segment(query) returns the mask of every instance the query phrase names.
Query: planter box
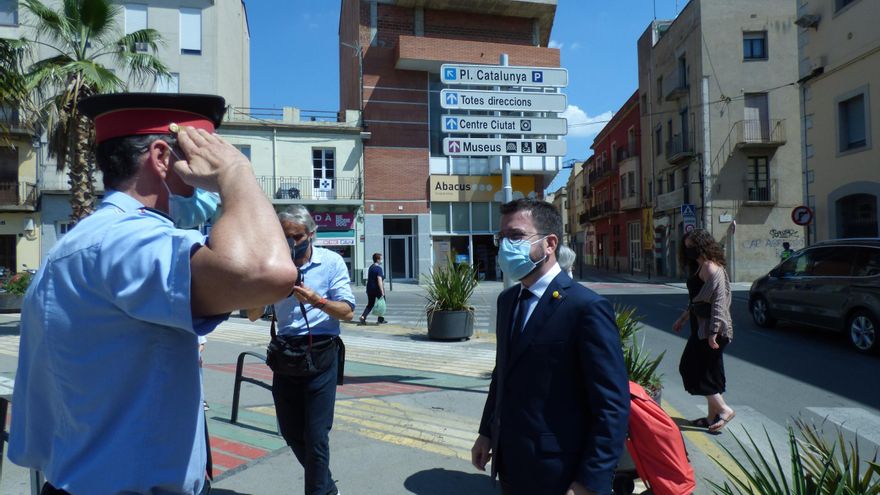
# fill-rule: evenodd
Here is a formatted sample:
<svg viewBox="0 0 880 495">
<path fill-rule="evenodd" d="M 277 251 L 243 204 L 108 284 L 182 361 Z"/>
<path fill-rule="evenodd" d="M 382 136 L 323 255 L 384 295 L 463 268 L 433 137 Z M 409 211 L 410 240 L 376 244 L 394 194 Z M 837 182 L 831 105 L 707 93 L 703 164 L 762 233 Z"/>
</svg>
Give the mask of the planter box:
<svg viewBox="0 0 880 495">
<path fill-rule="evenodd" d="M 474 315 L 472 311 L 436 311 L 428 314 L 428 336 L 430 339 L 443 340 L 460 340 L 469 338 L 473 335 Z"/>
<path fill-rule="evenodd" d="M 0 293 L 0 313 L 15 313 L 20 312 L 23 300 L 23 296 L 13 295 L 6 293 Z"/>
</svg>

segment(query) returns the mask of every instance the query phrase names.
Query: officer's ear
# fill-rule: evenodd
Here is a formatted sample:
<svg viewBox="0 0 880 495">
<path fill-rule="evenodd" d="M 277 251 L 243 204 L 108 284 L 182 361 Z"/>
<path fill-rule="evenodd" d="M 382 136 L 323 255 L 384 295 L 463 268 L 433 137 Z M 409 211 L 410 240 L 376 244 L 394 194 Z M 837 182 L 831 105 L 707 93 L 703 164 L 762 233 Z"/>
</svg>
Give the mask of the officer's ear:
<svg viewBox="0 0 880 495">
<path fill-rule="evenodd" d="M 147 151 L 147 155 L 144 164 L 148 167 L 162 179 L 164 180 L 171 169 L 173 159 L 170 145 L 161 139 L 156 139 L 149 144 Z"/>
</svg>

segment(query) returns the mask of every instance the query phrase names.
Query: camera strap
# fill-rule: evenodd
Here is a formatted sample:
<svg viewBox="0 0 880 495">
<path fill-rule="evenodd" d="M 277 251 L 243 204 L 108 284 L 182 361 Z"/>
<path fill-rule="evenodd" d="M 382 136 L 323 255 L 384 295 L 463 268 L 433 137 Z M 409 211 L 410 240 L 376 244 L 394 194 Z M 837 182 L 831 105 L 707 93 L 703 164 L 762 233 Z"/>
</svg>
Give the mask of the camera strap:
<svg viewBox="0 0 880 495">
<path fill-rule="evenodd" d="M 308 350 L 310 353 L 312 346 L 312 342 L 313 342 L 311 329 L 308 321 L 307 314 L 304 304 L 300 301 L 299 304 L 303 318 L 306 324 L 308 333 Z M 272 339 L 275 340 L 277 336 L 276 329 L 276 322 L 277 320 L 275 308 L 273 307 L 272 317 L 270 329 L 270 334 Z"/>
</svg>

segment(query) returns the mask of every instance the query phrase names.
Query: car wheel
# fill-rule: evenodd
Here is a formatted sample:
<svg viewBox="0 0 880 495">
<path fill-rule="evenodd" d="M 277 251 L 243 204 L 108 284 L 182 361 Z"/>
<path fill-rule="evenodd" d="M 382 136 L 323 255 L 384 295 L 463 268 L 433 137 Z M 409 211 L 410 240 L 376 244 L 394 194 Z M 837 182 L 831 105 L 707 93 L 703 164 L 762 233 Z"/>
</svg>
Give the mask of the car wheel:
<svg viewBox="0 0 880 495">
<path fill-rule="evenodd" d="M 770 328 L 776 324 L 776 319 L 771 317 L 769 314 L 769 307 L 765 298 L 761 296 L 758 296 L 753 299 L 751 306 L 751 313 L 754 321 L 759 327 Z"/>
<path fill-rule="evenodd" d="M 877 335 L 880 326 L 876 317 L 864 310 L 858 310 L 851 316 L 847 328 L 850 342 L 859 352 L 875 352 L 878 350 Z"/>
</svg>

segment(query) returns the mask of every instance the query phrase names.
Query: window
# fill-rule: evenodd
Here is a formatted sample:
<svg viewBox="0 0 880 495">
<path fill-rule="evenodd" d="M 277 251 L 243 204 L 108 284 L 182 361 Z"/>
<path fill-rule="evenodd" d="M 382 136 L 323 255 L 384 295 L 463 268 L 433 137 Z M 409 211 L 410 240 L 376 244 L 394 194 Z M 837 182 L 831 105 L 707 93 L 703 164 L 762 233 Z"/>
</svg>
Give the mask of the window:
<svg viewBox="0 0 880 495">
<path fill-rule="evenodd" d="M 689 169 L 690 168 L 686 167 L 682 169 L 681 175 L 682 179 L 683 197 L 683 203 L 690 203 L 690 186 Z"/>
<path fill-rule="evenodd" d="M 621 177 L 620 184 L 620 197 L 622 198 L 626 198 L 628 189 L 627 184 L 627 180 L 628 180 L 626 175 L 622 175 Z"/>
<path fill-rule="evenodd" d="M 450 232 L 450 202 L 431 202 L 431 223 L 432 231 L 437 232 Z"/>
<path fill-rule="evenodd" d="M 335 170 L 335 149 L 325 149 L 317 148 L 313 150 L 313 188 L 319 190 L 330 190 L 334 189 Z"/>
<path fill-rule="evenodd" d="M 627 151 L 629 156 L 635 156 L 638 154 L 637 150 L 636 133 L 634 127 L 629 127 L 627 135 Z"/>
<path fill-rule="evenodd" d="M 663 78 L 662 76 L 657 79 L 656 84 L 656 89 L 657 101 L 660 102 L 662 101 L 663 83 Z"/>
<path fill-rule="evenodd" d="M 662 126 L 658 125 L 655 131 L 655 155 L 659 156 L 662 152 Z"/>
<path fill-rule="evenodd" d="M 465 203 L 457 202 L 452 204 L 452 232 L 470 232 L 470 203 Z"/>
<path fill-rule="evenodd" d="M 148 25 L 148 12 L 146 4 L 138 4 L 133 3 L 124 5 L 124 20 L 125 34 L 130 34 L 140 30 L 147 29 Z M 134 50 L 138 52 L 147 52 L 149 47 L 147 43 L 135 43 Z"/>
<path fill-rule="evenodd" d="M 782 276 L 805 276 L 809 274 L 812 264 L 813 251 L 811 250 L 793 256 L 780 265 L 780 272 Z"/>
<path fill-rule="evenodd" d="M 858 247 L 857 250 L 856 260 L 854 266 L 853 276 L 875 276 L 880 275 L 880 249 L 865 247 Z"/>
<path fill-rule="evenodd" d="M 627 197 L 633 197 L 636 195 L 635 178 L 635 172 L 632 171 L 627 173 L 628 192 Z"/>
<path fill-rule="evenodd" d="M 180 48 L 182 54 L 201 54 L 201 10 L 192 8 L 180 8 Z"/>
<path fill-rule="evenodd" d="M 0 25 L 11 26 L 18 26 L 18 0 L 0 0 Z"/>
<path fill-rule="evenodd" d="M 865 106 L 865 93 L 862 93 L 838 103 L 839 148 L 839 152 L 843 152 L 863 148 L 867 146 L 867 126 Z"/>
<path fill-rule="evenodd" d="M 877 209 L 878 197 L 872 194 L 861 193 L 846 196 L 836 201 L 835 205 L 837 224 L 837 238 L 878 237 L 878 213 Z"/>
<path fill-rule="evenodd" d="M 768 58 L 767 51 L 767 31 L 762 31 L 758 32 L 743 32 L 743 56 L 744 60 L 764 60 Z"/>
<path fill-rule="evenodd" d="M 59 238 L 69 232 L 73 225 L 73 222 L 64 222 L 60 221 L 56 223 L 56 237 Z"/>
<path fill-rule="evenodd" d="M 248 160 L 249 161 L 251 161 L 251 146 L 249 145 L 245 145 L 237 144 L 233 146 L 238 149 Z"/>
<path fill-rule="evenodd" d="M 678 75 L 677 88 L 688 88 L 688 70 L 686 57 L 683 56 L 678 59 Z"/>
<path fill-rule="evenodd" d="M 852 262 L 856 254 L 854 248 L 848 247 L 829 247 L 816 249 L 812 253 L 812 268 L 810 274 L 811 276 L 834 277 L 845 277 L 850 276 L 852 269 Z"/>
<path fill-rule="evenodd" d="M 653 201 L 653 181 L 649 180 L 647 184 L 647 201 L 650 201 L 649 202 Z"/>
<path fill-rule="evenodd" d="M 488 232 L 492 230 L 490 225 L 491 211 L 490 212 L 491 204 L 489 203 L 485 203 L 475 202 L 471 204 L 471 227 L 472 231 L 477 232 L 477 231 Z M 566 209 L 567 207 L 567 200 L 566 202 Z"/>
<path fill-rule="evenodd" d="M 747 180 L 747 201 L 771 201 L 770 189 L 768 157 L 750 157 Z"/>
<path fill-rule="evenodd" d="M 161 77 L 157 78 L 156 83 L 156 88 L 155 92 L 160 93 L 179 93 L 179 73 L 171 73 L 169 77 Z"/>
<path fill-rule="evenodd" d="M 676 187 L 675 176 L 675 172 L 673 171 L 668 174 L 668 178 L 667 187 L 669 192 L 671 192 L 675 191 Z"/>
<path fill-rule="evenodd" d="M 835 12 L 837 12 L 843 9 L 849 5 L 853 3 L 858 0 L 835 0 L 834 2 L 835 8 Z"/>
<path fill-rule="evenodd" d="M 662 176 L 658 178 L 657 183 L 657 195 L 660 195 L 664 194 L 663 180 Z"/>
</svg>

